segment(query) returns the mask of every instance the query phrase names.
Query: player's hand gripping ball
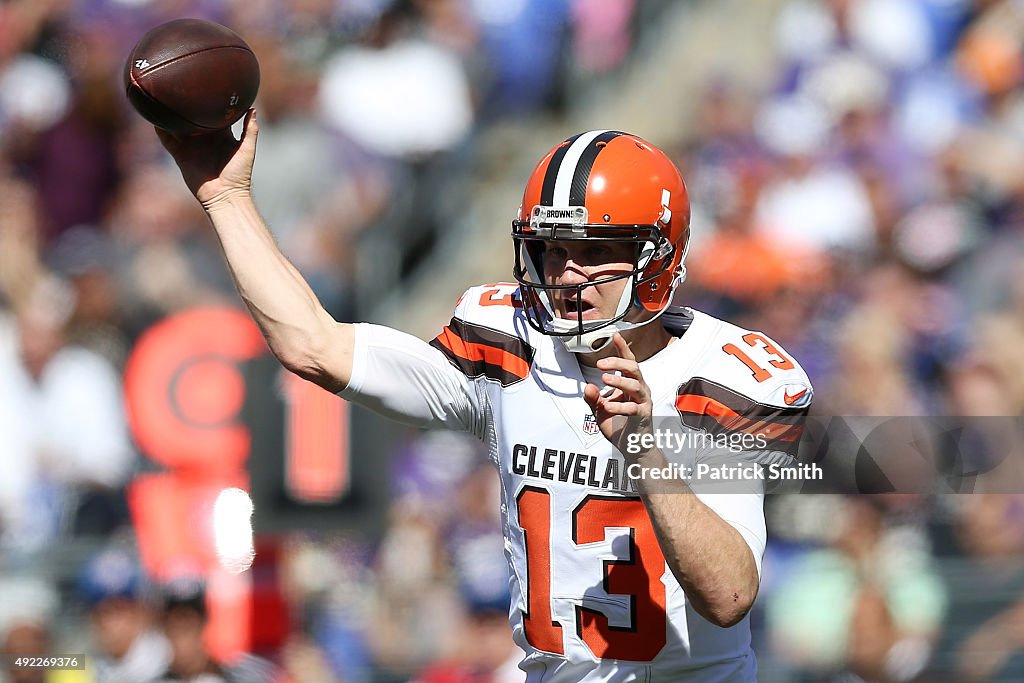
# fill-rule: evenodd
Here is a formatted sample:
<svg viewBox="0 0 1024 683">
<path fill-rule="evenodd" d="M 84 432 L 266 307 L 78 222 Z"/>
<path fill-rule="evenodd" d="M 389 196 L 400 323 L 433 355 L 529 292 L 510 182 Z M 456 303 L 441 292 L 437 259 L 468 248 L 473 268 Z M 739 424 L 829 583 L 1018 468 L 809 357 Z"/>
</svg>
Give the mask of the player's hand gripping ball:
<svg viewBox="0 0 1024 683">
<path fill-rule="evenodd" d="M 152 29 L 142 37 L 129 54 L 124 70 L 124 83 L 128 99 L 139 114 L 159 128 L 181 135 L 209 133 L 229 127 L 246 113 L 256 98 L 260 77 L 258 62 L 250 47 L 237 33 L 219 24 L 199 19 L 179 19 L 162 24 Z"/>
</svg>

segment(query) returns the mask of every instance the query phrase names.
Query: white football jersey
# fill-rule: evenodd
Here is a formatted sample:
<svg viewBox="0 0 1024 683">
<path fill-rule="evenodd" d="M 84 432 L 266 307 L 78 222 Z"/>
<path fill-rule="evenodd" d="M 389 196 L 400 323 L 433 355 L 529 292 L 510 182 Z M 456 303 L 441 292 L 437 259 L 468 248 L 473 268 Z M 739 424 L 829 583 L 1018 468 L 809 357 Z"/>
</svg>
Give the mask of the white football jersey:
<svg viewBox="0 0 1024 683">
<path fill-rule="evenodd" d="M 601 435 L 582 393 L 587 381 L 576 359 L 557 339 L 540 334 L 527 324 L 516 284 L 502 283 L 471 288 L 461 298 L 450 324 L 429 344 L 387 327 L 357 324 L 353 374 L 344 397 L 408 423 L 465 430 L 483 439 L 500 474 L 505 552 L 509 564 L 511 596 L 510 618 L 515 640 L 526 653 L 521 665 L 529 682 L 596 681 L 756 681 L 756 669 L 747 617 L 731 628 L 716 627 L 695 612 L 666 563 L 645 508 L 627 472 L 628 461 Z M 804 415 L 813 397 L 810 383 L 798 364 L 769 338 L 685 308 L 660 321 L 678 338 L 639 366 L 652 392 L 655 419 L 719 434 L 750 433 L 780 417 Z M 766 534 L 763 512 L 763 481 L 745 482 L 745 493 L 698 493 L 702 501 L 739 532 L 749 546 L 760 574 Z M 729 452 L 736 460 L 768 464 L 790 462 L 797 428 L 768 429 L 764 448 Z"/>
</svg>

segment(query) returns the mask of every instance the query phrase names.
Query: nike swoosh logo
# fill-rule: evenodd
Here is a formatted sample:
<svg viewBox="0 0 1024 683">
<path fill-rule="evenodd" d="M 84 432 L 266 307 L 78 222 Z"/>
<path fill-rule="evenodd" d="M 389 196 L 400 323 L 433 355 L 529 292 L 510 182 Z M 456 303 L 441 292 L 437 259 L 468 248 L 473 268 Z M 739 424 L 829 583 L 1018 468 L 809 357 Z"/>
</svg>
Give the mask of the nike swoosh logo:
<svg viewBox="0 0 1024 683">
<path fill-rule="evenodd" d="M 795 394 L 790 395 L 787 390 L 784 394 L 784 400 L 787 405 L 791 405 L 800 399 L 807 392 L 806 388 Z"/>
</svg>

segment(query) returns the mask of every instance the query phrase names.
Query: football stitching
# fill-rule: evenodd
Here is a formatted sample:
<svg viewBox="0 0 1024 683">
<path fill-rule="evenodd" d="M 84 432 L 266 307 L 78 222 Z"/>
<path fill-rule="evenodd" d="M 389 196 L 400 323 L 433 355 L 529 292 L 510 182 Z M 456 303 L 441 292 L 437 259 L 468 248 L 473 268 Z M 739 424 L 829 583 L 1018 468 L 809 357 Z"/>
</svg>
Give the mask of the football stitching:
<svg viewBox="0 0 1024 683">
<path fill-rule="evenodd" d="M 226 46 L 217 46 L 205 48 L 172 58 L 166 61 L 151 65 L 145 69 L 145 73 L 148 74 L 163 68 L 178 61 L 192 56 L 201 54 L 209 51 L 225 49 L 245 51 L 255 58 L 254 53 L 248 48 L 240 46 Z M 131 70 L 134 76 L 136 68 L 134 65 L 135 60 L 133 59 L 133 65 Z M 137 56 L 133 53 L 133 57 Z"/>
</svg>

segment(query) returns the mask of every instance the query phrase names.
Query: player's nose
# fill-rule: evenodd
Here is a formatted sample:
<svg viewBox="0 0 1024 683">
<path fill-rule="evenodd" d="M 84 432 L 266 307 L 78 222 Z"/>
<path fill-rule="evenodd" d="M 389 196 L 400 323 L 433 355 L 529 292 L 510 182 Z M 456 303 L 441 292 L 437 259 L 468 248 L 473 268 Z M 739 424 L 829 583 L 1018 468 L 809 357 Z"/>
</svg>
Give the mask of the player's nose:
<svg viewBox="0 0 1024 683">
<path fill-rule="evenodd" d="M 564 268 L 559 278 L 561 284 L 568 284 L 573 285 L 586 283 L 589 279 L 589 274 L 587 268 L 570 258 L 565 261 Z"/>
</svg>

